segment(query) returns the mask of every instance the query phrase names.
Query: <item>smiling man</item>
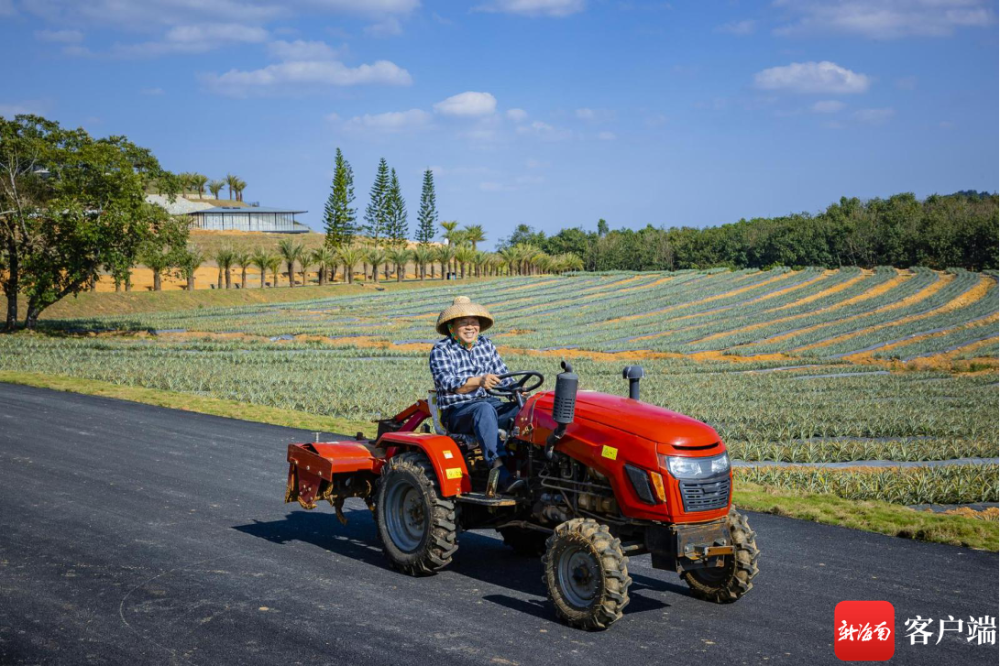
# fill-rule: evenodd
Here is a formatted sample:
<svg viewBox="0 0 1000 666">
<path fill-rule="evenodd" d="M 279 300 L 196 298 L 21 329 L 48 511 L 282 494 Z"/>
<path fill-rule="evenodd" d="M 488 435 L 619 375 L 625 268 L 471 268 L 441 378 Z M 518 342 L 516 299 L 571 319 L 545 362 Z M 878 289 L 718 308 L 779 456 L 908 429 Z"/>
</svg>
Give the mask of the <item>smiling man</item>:
<svg viewBox="0 0 1000 666">
<path fill-rule="evenodd" d="M 499 440 L 499 428 L 508 429 L 518 409 L 518 402 L 507 402 L 488 395 L 486 390 L 507 385 L 511 380 L 500 380 L 498 376 L 509 372 L 492 342 L 480 334 L 493 325 L 493 318 L 483 306 L 471 302 L 469 298 L 460 296 L 440 314 L 436 326 L 437 331 L 446 337 L 436 343 L 430 352 L 430 367 L 438 397 L 438 405 L 442 410 L 442 423 L 450 433 L 474 435 L 482 449 L 485 460 L 492 466 L 499 466 L 506 453 Z M 501 466 L 500 489 L 506 487 L 509 476 Z"/>
</svg>

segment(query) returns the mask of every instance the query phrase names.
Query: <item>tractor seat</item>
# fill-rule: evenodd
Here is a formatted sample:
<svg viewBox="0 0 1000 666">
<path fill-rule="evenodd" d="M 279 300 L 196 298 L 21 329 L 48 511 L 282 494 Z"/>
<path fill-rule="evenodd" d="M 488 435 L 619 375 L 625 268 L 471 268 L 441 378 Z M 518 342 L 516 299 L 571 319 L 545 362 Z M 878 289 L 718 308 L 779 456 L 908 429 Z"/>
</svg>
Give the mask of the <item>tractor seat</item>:
<svg viewBox="0 0 1000 666">
<path fill-rule="evenodd" d="M 448 432 L 443 423 L 441 416 L 441 411 L 438 406 L 438 402 L 437 391 L 433 389 L 428 392 L 427 404 L 433 424 L 433 428 L 436 434 L 448 436 L 452 438 L 459 446 L 468 451 L 471 451 L 480 448 L 478 443 L 474 436 L 466 434 Z M 505 441 L 507 436 L 506 432 L 502 428 L 499 432 L 501 441 Z"/>
</svg>

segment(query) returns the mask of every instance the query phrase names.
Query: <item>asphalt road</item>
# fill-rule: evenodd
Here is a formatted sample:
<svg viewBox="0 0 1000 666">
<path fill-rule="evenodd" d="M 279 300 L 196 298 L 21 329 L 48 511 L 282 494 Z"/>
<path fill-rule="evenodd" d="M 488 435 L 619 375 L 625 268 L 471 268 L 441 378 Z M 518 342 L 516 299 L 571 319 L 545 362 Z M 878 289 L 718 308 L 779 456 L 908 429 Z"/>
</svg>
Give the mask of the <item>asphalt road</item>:
<svg viewBox="0 0 1000 666">
<path fill-rule="evenodd" d="M 997 664 L 997 646 L 971 644 L 953 632 L 931 645 L 910 646 L 902 625 L 907 618 L 998 615 L 998 555 L 912 541 L 751 513 L 762 555 L 754 590 L 735 605 L 719 606 L 695 600 L 677 575 L 651 569 L 648 556 L 631 558 L 629 568 L 634 581 L 625 617 L 606 633 L 584 633 L 559 624 L 546 601 L 539 562 L 514 556 L 491 532 L 465 532 L 454 566 L 433 578 L 413 579 L 390 570 L 382 557 L 371 517 L 358 502 L 342 527 L 328 507 L 309 512 L 283 502 L 286 443 L 312 438 L 311 433 L 106 399 L 0 384 L 0 663 L 383 664 L 537 664 L 702 663 L 835 664 L 833 607 L 841 600 L 878 599 L 893 602 L 896 612 L 896 664 Z"/>
</svg>

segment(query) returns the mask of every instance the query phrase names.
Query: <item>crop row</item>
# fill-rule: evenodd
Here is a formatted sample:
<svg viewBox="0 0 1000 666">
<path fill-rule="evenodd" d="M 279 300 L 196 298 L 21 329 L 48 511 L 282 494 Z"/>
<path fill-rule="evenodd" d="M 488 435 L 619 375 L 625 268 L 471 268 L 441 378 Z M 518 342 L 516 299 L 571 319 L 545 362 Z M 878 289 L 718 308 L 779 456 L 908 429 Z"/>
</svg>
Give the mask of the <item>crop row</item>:
<svg viewBox="0 0 1000 666">
<path fill-rule="evenodd" d="M 727 442 L 784 442 L 835 437 L 856 439 L 929 437 L 964 444 L 963 455 L 978 454 L 984 441 L 995 441 L 998 424 L 998 403 L 994 376 L 950 376 L 938 373 L 875 374 L 856 372 L 834 377 L 815 376 L 825 374 L 839 375 L 842 367 L 811 368 L 794 371 L 747 373 L 751 367 L 657 359 L 643 362 L 648 374 L 641 386 L 643 400 L 678 411 L 712 424 Z M 426 356 L 375 349 L 332 349 L 329 345 L 286 343 L 222 343 L 206 341 L 167 343 L 147 340 L 22 338 L 0 336 L 0 369 L 84 377 L 120 384 L 195 393 L 327 415 L 369 419 L 397 411 L 424 394 L 431 385 Z M 574 366 L 584 388 L 622 395 L 628 390 L 620 375 L 623 363 L 574 358 Z M 551 386 L 559 358 L 510 355 L 505 360 L 511 369 L 536 369 L 548 375 Z M 767 363 L 751 366 L 766 370 Z"/>
<path fill-rule="evenodd" d="M 996 465 L 956 465 L 949 466 L 918 468 L 874 468 L 839 470 L 764 467 L 735 469 L 736 485 L 742 480 L 766 486 L 805 492 L 833 494 L 851 500 L 876 500 L 905 505 L 928 504 L 957 504 L 998 501 L 998 479 L 1000 468 Z"/>
</svg>

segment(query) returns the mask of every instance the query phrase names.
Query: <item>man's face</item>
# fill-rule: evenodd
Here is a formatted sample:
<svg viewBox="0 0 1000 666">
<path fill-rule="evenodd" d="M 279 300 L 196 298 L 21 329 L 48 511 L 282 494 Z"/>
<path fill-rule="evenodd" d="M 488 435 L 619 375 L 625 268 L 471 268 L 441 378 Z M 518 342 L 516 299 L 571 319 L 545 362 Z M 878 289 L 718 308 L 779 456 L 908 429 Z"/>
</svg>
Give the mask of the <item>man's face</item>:
<svg viewBox="0 0 1000 666">
<path fill-rule="evenodd" d="M 471 344 L 475 342 L 479 334 L 480 328 L 480 323 L 478 318 L 474 317 L 464 317 L 454 320 L 453 327 L 453 331 L 458 338 L 463 342 L 467 344 Z"/>
</svg>

